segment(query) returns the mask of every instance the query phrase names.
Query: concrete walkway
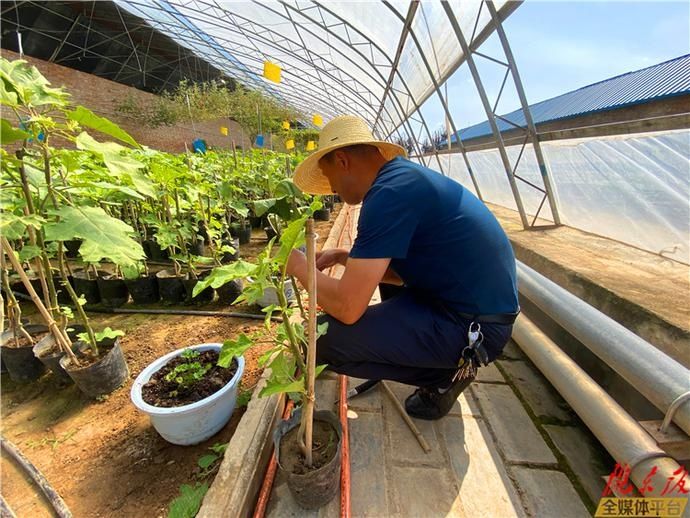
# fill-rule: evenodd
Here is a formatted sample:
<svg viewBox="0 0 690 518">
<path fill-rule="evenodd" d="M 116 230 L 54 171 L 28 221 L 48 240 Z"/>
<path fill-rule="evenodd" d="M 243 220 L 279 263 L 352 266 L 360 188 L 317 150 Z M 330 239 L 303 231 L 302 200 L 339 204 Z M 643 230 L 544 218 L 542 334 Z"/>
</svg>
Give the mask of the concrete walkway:
<svg viewBox="0 0 690 518">
<path fill-rule="evenodd" d="M 577 420 L 567 405 L 512 342 L 499 362 L 480 370 L 478 380 L 461 395 L 449 416 L 434 422 L 414 420 L 431 448 L 431 453 L 424 452 L 380 385 L 350 402 L 351 496 L 353 517 L 511 517 L 516 516 L 574 518 L 591 516 L 592 506 L 603 489 L 603 477 L 614 467 L 597 442 Z M 267 513 L 270 517 L 309 516 L 334 517 L 339 515 L 339 497 L 317 512 L 304 512 L 293 500 L 281 475 L 276 480 Z M 333 409 L 337 396 L 336 376 L 326 373 L 317 383 L 318 407 Z M 358 207 L 350 207 L 350 224 L 344 225 L 340 246 L 348 248 L 355 238 Z M 389 382 L 394 393 L 401 402 L 414 388 Z M 363 380 L 349 379 L 350 386 L 355 386 Z"/>
</svg>

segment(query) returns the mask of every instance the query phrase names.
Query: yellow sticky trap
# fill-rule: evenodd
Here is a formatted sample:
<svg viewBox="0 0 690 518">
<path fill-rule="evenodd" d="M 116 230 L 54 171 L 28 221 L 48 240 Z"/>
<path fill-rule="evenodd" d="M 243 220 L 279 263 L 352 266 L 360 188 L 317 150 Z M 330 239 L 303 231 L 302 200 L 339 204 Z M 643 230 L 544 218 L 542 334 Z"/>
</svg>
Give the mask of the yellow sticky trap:
<svg viewBox="0 0 690 518">
<path fill-rule="evenodd" d="M 220 133 L 225 136 L 228 136 L 228 128 L 226 127 L 222 127 L 221 125 L 220 129 Z"/>
<path fill-rule="evenodd" d="M 285 146 L 287 150 L 290 150 L 294 148 L 295 147 L 294 140 L 292 139 L 290 139 L 285 142 Z"/>
<path fill-rule="evenodd" d="M 282 124 L 282 128 L 286 130 L 288 130 L 290 129 L 290 125 L 289 121 L 283 121 Z"/>
<path fill-rule="evenodd" d="M 313 124 L 317 126 L 321 126 L 323 125 L 323 121 L 322 117 L 318 114 L 314 114 L 313 117 Z"/>
<path fill-rule="evenodd" d="M 277 83 L 281 83 L 281 67 L 278 65 L 268 61 L 265 61 L 264 64 L 263 76 L 267 79 L 273 82 Z"/>
<path fill-rule="evenodd" d="M 306 150 L 308 151 L 312 151 L 314 150 L 316 146 L 314 141 L 308 141 L 306 145 Z"/>
</svg>

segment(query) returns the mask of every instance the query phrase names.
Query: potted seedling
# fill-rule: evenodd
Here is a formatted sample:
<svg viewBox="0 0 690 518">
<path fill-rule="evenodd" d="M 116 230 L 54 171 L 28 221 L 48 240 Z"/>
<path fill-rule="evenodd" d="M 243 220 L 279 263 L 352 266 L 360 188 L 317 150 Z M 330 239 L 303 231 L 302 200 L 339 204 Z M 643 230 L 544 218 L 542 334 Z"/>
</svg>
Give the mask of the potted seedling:
<svg viewBox="0 0 690 518">
<path fill-rule="evenodd" d="M 158 302 L 159 298 L 158 284 L 155 275 L 150 274 L 145 262 L 143 261 L 132 265 L 121 268 L 123 274 L 125 283 L 134 303 L 137 304 L 150 304 Z"/>
</svg>

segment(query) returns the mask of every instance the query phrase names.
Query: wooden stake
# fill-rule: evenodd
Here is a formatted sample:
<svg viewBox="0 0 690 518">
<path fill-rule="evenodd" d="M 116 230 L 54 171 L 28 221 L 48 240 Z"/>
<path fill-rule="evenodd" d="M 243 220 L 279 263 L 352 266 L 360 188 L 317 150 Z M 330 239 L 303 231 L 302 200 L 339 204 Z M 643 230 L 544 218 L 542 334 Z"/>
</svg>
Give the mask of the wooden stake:
<svg viewBox="0 0 690 518">
<path fill-rule="evenodd" d="M 41 314 L 58 343 L 68 355 L 73 364 L 79 366 L 79 362 L 71 349 L 71 343 L 68 337 L 62 331 L 56 323 L 35 291 L 19 262 L 8 240 L 4 236 L 1 237 L 2 249 L 2 253 L 6 254 L 11 263 L 13 268 L 20 277 L 33 302 Z"/>
<path fill-rule="evenodd" d="M 380 384 L 393 403 L 403 419 L 416 438 L 425 453 L 430 453 L 431 449 L 423 436 L 406 412 L 400 402 L 385 381 L 381 380 Z"/>
<path fill-rule="evenodd" d="M 315 404 L 315 380 L 316 358 L 316 304 L 317 300 L 316 277 L 316 236 L 314 232 L 314 220 L 310 217 L 306 222 L 306 229 L 307 285 L 309 299 L 308 304 L 308 325 L 307 330 L 308 344 L 307 348 L 306 397 L 303 416 L 305 427 L 305 435 L 306 457 L 305 462 L 308 467 L 312 466 L 313 415 Z"/>
</svg>

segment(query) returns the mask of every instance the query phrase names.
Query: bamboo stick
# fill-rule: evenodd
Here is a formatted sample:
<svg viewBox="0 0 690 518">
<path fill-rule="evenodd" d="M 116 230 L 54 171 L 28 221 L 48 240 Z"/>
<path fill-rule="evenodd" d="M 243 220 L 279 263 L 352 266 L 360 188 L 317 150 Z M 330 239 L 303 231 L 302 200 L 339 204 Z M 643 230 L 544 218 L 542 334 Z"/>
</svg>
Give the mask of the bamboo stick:
<svg viewBox="0 0 690 518">
<path fill-rule="evenodd" d="M 393 403 L 396 408 L 407 425 L 416 438 L 425 453 L 430 453 L 431 449 L 423 436 L 406 412 L 400 402 L 385 381 L 382 380 L 380 384 Z"/>
<path fill-rule="evenodd" d="M 307 273 L 308 305 L 308 323 L 307 330 L 308 344 L 307 348 L 306 397 L 304 412 L 306 457 L 305 462 L 308 467 L 312 467 L 313 416 L 315 404 L 315 380 L 316 358 L 316 304 L 317 300 L 316 279 L 316 237 L 314 231 L 314 219 L 308 218 L 306 224 Z"/>
<path fill-rule="evenodd" d="M 16 258 L 15 253 L 6 237 L 1 236 L 2 252 L 6 254 L 11 263 L 13 268 L 20 277 L 31 298 L 59 344 L 64 350 L 74 364 L 78 366 L 79 362 L 71 349 L 71 343 L 69 339 L 59 327 L 48 311 L 31 284 L 23 269 Z"/>
</svg>

